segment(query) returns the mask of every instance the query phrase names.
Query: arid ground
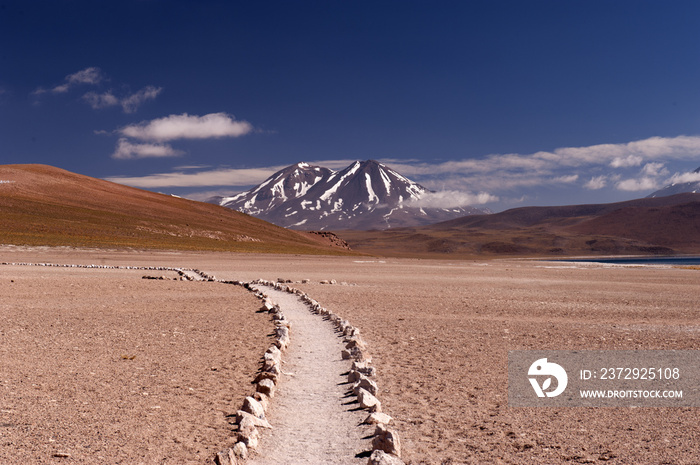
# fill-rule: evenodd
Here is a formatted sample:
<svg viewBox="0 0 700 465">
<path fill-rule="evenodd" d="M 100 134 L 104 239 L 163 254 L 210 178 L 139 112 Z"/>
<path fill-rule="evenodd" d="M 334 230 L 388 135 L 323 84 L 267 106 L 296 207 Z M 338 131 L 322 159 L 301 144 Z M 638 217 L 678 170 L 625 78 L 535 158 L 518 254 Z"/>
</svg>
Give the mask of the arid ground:
<svg viewBox="0 0 700 465">
<path fill-rule="evenodd" d="M 633 463 L 700 464 L 697 408 L 511 408 L 507 402 L 507 353 L 516 349 L 697 349 L 700 345 L 700 271 L 693 269 L 640 267 L 630 268 L 512 260 L 464 261 L 165 252 L 129 252 L 40 248 L 2 247 L 0 262 L 40 262 L 121 265 L 154 265 L 195 267 L 225 279 L 311 279 L 310 284 L 294 284 L 360 328 L 378 372 L 379 396 L 402 438 L 403 458 L 408 464 L 506 463 Z M 271 327 L 266 315 L 254 313 L 260 304 L 238 287 L 212 283 L 141 280 L 142 276 L 168 273 L 136 271 L 88 270 L 1 266 L 0 271 L 1 321 L 0 404 L 0 461 L 6 463 L 202 463 L 230 441 L 229 417 L 248 393 Z M 333 278 L 338 284 L 319 284 Z"/>
</svg>

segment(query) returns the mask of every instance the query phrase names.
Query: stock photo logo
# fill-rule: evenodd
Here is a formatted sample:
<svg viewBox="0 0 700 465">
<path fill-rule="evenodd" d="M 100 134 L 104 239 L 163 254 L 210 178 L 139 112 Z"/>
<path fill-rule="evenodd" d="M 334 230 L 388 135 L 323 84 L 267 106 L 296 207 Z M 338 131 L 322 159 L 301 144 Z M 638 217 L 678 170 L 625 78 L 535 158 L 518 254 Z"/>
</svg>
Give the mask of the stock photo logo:
<svg viewBox="0 0 700 465">
<path fill-rule="evenodd" d="M 530 367 L 528 371 L 529 381 L 538 397 L 556 397 L 563 393 L 568 383 L 568 377 L 566 372 L 563 367 L 555 363 L 548 362 L 546 357 L 535 361 Z M 556 386 L 553 390 L 549 391 L 552 386 L 552 378 L 556 379 Z"/>
</svg>

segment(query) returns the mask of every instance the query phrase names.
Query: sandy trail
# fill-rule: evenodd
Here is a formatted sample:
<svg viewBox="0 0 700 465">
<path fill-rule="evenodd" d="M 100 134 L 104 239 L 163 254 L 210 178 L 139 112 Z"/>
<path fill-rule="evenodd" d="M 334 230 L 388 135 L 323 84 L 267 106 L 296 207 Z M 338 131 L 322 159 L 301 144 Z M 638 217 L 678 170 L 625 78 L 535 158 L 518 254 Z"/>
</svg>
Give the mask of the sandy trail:
<svg viewBox="0 0 700 465">
<path fill-rule="evenodd" d="M 341 359 L 342 339 L 336 335 L 330 322 L 310 312 L 297 296 L 260 285 L 260 290 L 268 295 L 272 301 L 280 305 L 283 312 L 292 323 L 291 343 L 284 355 L 283 370 L 288 375 L 283 375 L 267 415 L 268 419 L 273 426 L 272 430 L 263 431 L 260 446 L 248 462 L 253 465 L 282 464 L 324 464 L 345 465 L 366 463 L 366 456 L 361 454 L 371 448 L 370 441 L 361 438 L 370 434 L 369 427 L 358 427 L 367 415 L 366 411 L 361 411 L 354 397 L 347 396 L 349 386 L 344 375 L 350 368 L 349 362 Z M 357 458 L 358 453 L 365 458 Z"/>
</svg>

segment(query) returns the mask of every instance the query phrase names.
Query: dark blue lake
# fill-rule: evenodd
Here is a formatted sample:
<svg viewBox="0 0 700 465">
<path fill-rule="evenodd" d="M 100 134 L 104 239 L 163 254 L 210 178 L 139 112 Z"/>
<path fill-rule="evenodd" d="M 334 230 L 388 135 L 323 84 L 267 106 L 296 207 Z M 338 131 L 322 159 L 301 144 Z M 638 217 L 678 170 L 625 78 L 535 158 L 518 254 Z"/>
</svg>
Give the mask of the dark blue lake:
<svg viewBox="0 0 700 465">
<path fill-rule="evenodd" d="M 694 256 L 687 256 L 679 257 L 671 256 L 669 257 L 643 257 L 611 258 L 580 259 L 560 260 L 556 261 L 582 262 L 614 264 L 639 265 L 700 265 L 700 257 Z"/>
</svg>

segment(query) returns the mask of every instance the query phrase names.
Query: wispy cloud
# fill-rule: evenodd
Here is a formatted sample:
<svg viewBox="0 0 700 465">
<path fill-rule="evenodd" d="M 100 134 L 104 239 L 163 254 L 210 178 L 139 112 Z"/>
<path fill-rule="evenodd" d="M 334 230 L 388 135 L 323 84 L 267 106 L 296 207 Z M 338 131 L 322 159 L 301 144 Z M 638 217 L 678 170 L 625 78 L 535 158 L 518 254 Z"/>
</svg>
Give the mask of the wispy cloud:
<svg viewBox="0 0 700 465">
<path fill-rule="evenodd" d="M 71 88 L 82 84 L 97 85 L 104 79 L 104 75 L 100 69 L 96 67 L 90 67 L 70 75 L 66 76 L 63 83 L 51 89 L 51 92 L 56 93 L 63 93 L 68 92 Z"/>
<path fill-rule="evenodd" d="M 226 168 L 210 170 L 194 173 L 173 172 L 169 173 L 160 173 L 151 175 L 135 177 L 115 176 L 107 178 L 107 180 L 136 187 L 145 188 L 222 186 L 233 187 L 237 186 L 244 187 L 256 185 L 284 167 L 275 166 L 266 168 L 259 168 L 237 169 Z"/>
<path fill-rule="evenodd" d="M 128 95 L 121 99 L 120 103 L 125 113 L 133 113 L 145 102 L 149 100 L 153 100 L 164 90 L 160 87 L 148 86 L 133 94 Z"/>
<path fill-rule="evenodd" d="M 542 151 L 531 154 L 495 154 L 479 159 L 474 158 L 438 163 L 392 163 L 392 167 L 408 175 L 422 175 L 456 173 L 471 174 L 521 171 L 541 175 L 554 173 L 557 169 L 590 165 L 608 165 L 614 167 L 638 166 L 645 161 L 678 160 L 688 160 L 697 159 L 700 154 L 700 136 L 679 136 L 672 138 L 654 137 L 622 144 L 602 144 L 583 147 L 569 147 L 559 148 L 552 151 Z"/>
<path fill-rule="evenodd" d="M 420 199 L 411 201 L 409 206 L 428 208 L 455 208 L 476 205 L 481 205 L 499 201 L 498 197 L 485 192 L 475 194 L 459 191 L 449 191 L 432 192 L 423 195 Z"/>
<path fill-rule="evenodd" d="M 614 168 L 640 166 L 644 159 L 642 156 L 636 155 L 628 155 L 624 157 L 616 157 L 610 162 L 610 166 Z"/>
<path fill-rule="evenodd" d="M 616 187 L 620 190 L 625 191 L 646 191 L 660 188 L 661 186 L 656 179 L 649 177 L 643 177 L 635 179 L 629 179 L 623 180 L 617 183 Z"/>
<path fill-rule="evenodd" d="M 97 67 L 89 67 L 70 75 L 66 76 L 65 81 L 69 84 L 97 84 L 103 80 L 104 76 L 101 70 Z"/>
<path fill-rule="evenodd" d="M 190 115 L 184 113 L 180 115 L 173 115 L 124 127 L 118 131 L 123 135 L 135 139 L 160 142 L 181 139 L 203 139 L 229 137 L 240 137 L 253 131 L 253 126 L 245 121 L 236 121 L 233 116 L 223 113 L 213 113 L 201 116 Z"/>
<path fill-rule="evenodd" d="M 112 90 L 103 93 L 99 93 L 92 91 L 83 95 L 82 99 L 88 103 L 94 109 L 100 109 L 115 106 L 121 106 L 125 113 L 134 113 L 145 102 L 149 100 L 153 100 L 162 92 L 163 88 L 152 86 L 148 86 L 135 93 L 129 94 L 119 97 L 115 96 Z"/>
<path fill-rule="evenodd" d="M 593 176 L 589 181 L 584 184 L 584 187 L 591 190 L 596 190 L 601 189 L 607 186 L 608 180 L 608 176 L 605 175 Z"/>
<path fill-rule="evenodd" d="M 209 165 L 181 165 L 173 168 L 175 170 L 200 170 L 210 168 L 212 167 Z"/>
<path fill-rule="evenodd" d="M 642 168 L 642 172 L 644 175 L 654 177 L 666 176 L 670 173 L 665 167 L 664 163 L 648 163 Z"/>
<path fill-rule="evenodd" d="M 577 181 L 579 177 L 579 175 L 575 174 L 573 175 L 566 175 L 555 177 L 552 180 L 553 183 L 562 184 L 569 184 L 573 183 Z"/>
<path fill-rule="evenodd" d="M 61 84 L 55 86 L 49 89 L 46 89 L 42 87 L 37 88 L 32 94 L 37 96 L 49 92 L 56 94 L 65 93 L 74 87 L 82 84 L 97 85 L 105 79 L 104 75 L 98 67 L 89 67 L 74 73 L 66 76 Z"/>
<path fill-rule="evenodd" d="M 120 105 L 125 113 L 134 113 L 146 101 L 155 99 L 162 91 L 162 87 L 147 86 L 134 93 L 125 90 L 117 91 L 110 89 L 102 92 L 90 91 L 83 94 L 82 98 L 92 109 L 101 109 Z M 50 88 L 39 87 L 30 94 L 37 99 L 34 103 L 38 103 L 38 98 L 45 94 L 65 94 L 79 86 L 98 86 L 109 79 L 99 67 L 89 67 L 65 77 L 62 83 Z M 127 88 L 129 86 L 121 86 Z"/>
<path fill-rule="evenodd" d="M 151 158 L 174 157 L 181 156 L 183 152 L 174 149 L 167 144 L 147 143 L 132 143 L 125 138 L 121 138 L 118 143 L 114 153 L 112 154 L 112 158 L 119 159 L 132 159 Z"/>
<path fill-rule="evenodd" d="M 93 109 L 100 109 L 113 106 L 119 105 L 119 100 L 111 91 L 100 94 L 96 92 L 91 91 L 83 95 L 82 99 L 88 103 Z"/>
<path fill-rule="evenodd" d="M 424 206 L 447 205 L 451 207 L 494 203 L 511 204 L 530 196 L 537 197 L 537 189 L 544 187 L 551 189 L 562 187 L 570 193 L 575 189 L 592 190 L 610 189 L 625 192 L 651 191 L 671 182 L 700 181 L 700 173 L 678 173 L 669 177 L 669 167 L 673 163 L 700 159 L 700 136 L 679 136 L 672 138 L 652 138 L 621 144 L 603 144 L 586 147 L 566 147 L 547 152 L 542 151 L 531 154 L 497 154 L 478 159 L 469 159 L 435 162 L 401 159 L 379 159 L 392 168 L 435 192 L 421 201 Z M 225 137 L 221 134 L 241 134 L 251 130 L 252 126 L 236 127 L 238 121 L 223 113 L 202 116 L 174 115 L 121 129 L 121 134 L 152 144 L 187 138 Z M 137 187 L 150 188 L 181 187 L 208 187 L 247 188 L 260 183 L 284 166 L 271 166 L 251 169 L 220 168 L 195 172 L 187 167 L 182 167 L 177 171 L 138 177 L 114 177 L 109 179 Z M 347 167 L 354 159 L 337 160 L 296 160 L 337 170 Z"/>
<path fill-rule="evenodd" d="M 658 178 L 669 175 L 664 162 L 696 160 L 700 157 L 700 136 L 679 136 L 670 138 L 656 137 L 620 144 L 601 144 L 583 147 L 566 147 L 529 154 L 495 154 L 484 157 L 435 163 L 397 160 L 382 160 L 398 171 L 431 188 L 441 187 L 450 189 L 495 192 L 535 187 L 553 182 L 575 184 L 587 179 L 582 185 L 588 189 L 601 189 L 609 185 L 624 191 L 652 189 L 659 184 Z M 620 181 L 620 176 L 615 174 L 616 170 L 624 170 L 644 165 L 640 174 L 633 180 Z M 609 170 L 608 174 L 594 173 L 605 169 Z"/>
</svg>

